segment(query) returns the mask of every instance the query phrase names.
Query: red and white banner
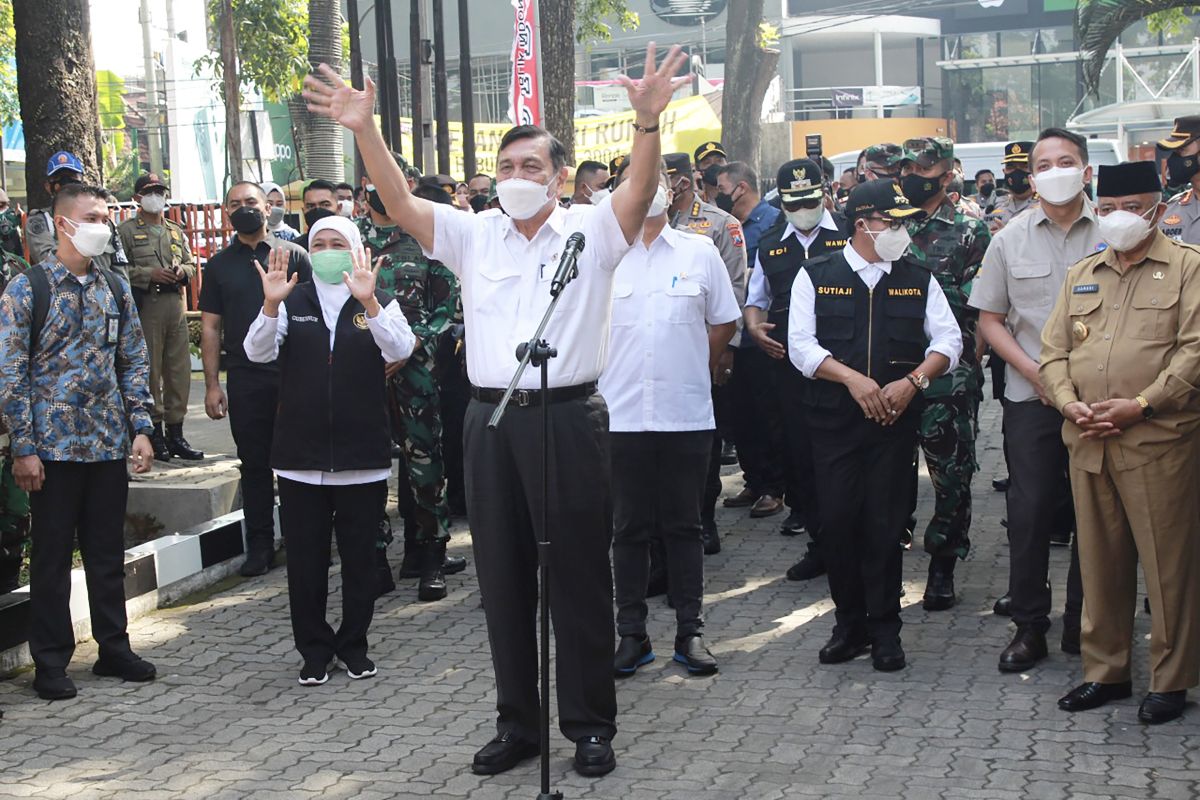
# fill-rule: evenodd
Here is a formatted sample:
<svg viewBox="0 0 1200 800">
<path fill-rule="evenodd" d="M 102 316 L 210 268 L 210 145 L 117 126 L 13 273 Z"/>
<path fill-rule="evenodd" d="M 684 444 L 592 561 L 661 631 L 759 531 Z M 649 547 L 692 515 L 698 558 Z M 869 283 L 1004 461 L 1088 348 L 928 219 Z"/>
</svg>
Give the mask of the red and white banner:
<svg viewBox="0 0 1200 800">
<path fill-rule="evenodd" d="M 513 66 L 513 76 L 510 88 L 510 100 L 509 119 L 515 125 L 541 125 L 542 112 L 539 73 L 538 23 L 537 0 L 511 0 L 515 11 L 514 39 L 511 58 Z"/>
</svg>

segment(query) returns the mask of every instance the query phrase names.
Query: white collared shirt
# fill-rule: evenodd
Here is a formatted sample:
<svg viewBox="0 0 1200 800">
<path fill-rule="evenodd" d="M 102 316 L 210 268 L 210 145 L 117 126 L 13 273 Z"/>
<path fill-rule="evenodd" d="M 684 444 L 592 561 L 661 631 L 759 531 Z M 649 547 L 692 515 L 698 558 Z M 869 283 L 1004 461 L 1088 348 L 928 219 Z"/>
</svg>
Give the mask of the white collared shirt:
<svg viewBox="0 0 1200 800">
<path fill-rule="evenodd" d="M 585 234 L 585 246 L 578 259 L 578 276 L 564 291 L 543 337 L 559 354 L 549 361 L 548 377 L 550 388 L 571 386 L 596 381 L 603 370 L 607 356 L 613 273 L 630 246 L 608 199 L 598 204 L 556 208 L 530 241 L 516 229 L 512 219 L 497 210 L 467 215 L 448 205 L 434 206 L 434 247 L 426 256 L 441 261 L 460 278 L 467 337 L 467 370 L 472 384 L 485 388 L 506 388 L 517 367 L 516 349 L 532 337 L 551 299 L 550 288 L 566 239 L 577 230 Z M 518 388 L 540 389 L 539 370 L 527 369 Z"/>
<path fill-rule="evenodd" d="M 761 266 L 760 253 L 756 253 L 754 268 L 751 273 L 747 294 L 746 305 L 756 307 L 765 311 L 770 309 L 771 301 L 771 292 L 769 280 L 763 273 Z M 809 250 L 820 234 L 821 229 L 839 232 L 840 230 L 829 211 L 825 209 L 818 226 L 807 234 L 799 230 L 789 221 L 785 227 L 781 242 L 793 235 L 803 248 L 807 259 Z"/>
<path fill-rule="evenodd" d="M 403 361 L 410 357 L 417 342 L 398 303 L 393 299 L 375 318 L 366 317 L 366 324 L 382 354 L 380 370 L 387 363 Z M 281 345 L 287 336 L 289 318 L 286 303 L 281 303 L 276 317 L 268 317 L 261 311 L 249 328 L 243 344 L 248 360 L 258 363 L 268 363 L 277 359 Z M 384 469 L 350 470 L 327 472 L 316 470 L 274 470 L 278 477 L 312 485 L 346 485 L 370 483 L 389 479 L 391 471 L 389 467 Z M 343 307 L 350 298 L 350 289 L 343 284 L 334 285 L 314 280 L 324 323 L 329 330 L 330 352 L 333 350 L 337 324 Z"/>
<path fill-rule="evenodd" d="M 608 364 L 600 378 L 599 389 L 606 401 L 612 432 L 712 430 L 715 426 L 711 396 L 708 327 L 736 321 L 741 315 L 727 269 L 714 244 L 707 237 L 666 227 L 647 249 L 640 237 L 616 269 L 612 292 L 612 322 Z"/>
<path fill-rule="evenodd" d="M 793 285 L 789 311 L 788 352 L 792 362 L 807 378 L 814 378 L 819 365 L 832 354 L 820 345 L 816 336 L 815 291 L 811 278 L 806 270 L 801 270 Z M 950 362 L 945 372 L 950 372 L 957 365 L 962 352 L 962 332 L 936 277 L 930 274 L 923 329 L 930 342 L 925 355 L 936 352 L 946 356 Z M 873 290 L 884 274 L 890 274 L 892 266 L 891 262 L 868 262 L 848 243 L 842 253 L 856 274 L 868 288 Z"/>
</svg>

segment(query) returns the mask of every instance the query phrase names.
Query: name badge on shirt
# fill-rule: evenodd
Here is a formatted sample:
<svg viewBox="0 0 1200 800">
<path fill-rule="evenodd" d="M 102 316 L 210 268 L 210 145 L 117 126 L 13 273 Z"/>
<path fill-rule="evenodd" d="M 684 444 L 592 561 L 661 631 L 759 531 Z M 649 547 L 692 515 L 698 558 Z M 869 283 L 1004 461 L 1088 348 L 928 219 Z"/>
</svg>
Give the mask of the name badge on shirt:
<svg viewBox="0 0 1200 800">
<path fill-rule="evenodd" d="M 1072 287 L 1072 294 L 1087 294 L 1098 293 L 1100 288 L 1098 284 L 1082 284 L 1080 285 L 1076 285 Z"/>
<path fill-rule="evenodd" d="M 117 314 L 106 313 L 105 317 L 106 329 L 106 345 L 115 345 L 119 343 L 120 321 L 120 316 Z"/>
</svg>

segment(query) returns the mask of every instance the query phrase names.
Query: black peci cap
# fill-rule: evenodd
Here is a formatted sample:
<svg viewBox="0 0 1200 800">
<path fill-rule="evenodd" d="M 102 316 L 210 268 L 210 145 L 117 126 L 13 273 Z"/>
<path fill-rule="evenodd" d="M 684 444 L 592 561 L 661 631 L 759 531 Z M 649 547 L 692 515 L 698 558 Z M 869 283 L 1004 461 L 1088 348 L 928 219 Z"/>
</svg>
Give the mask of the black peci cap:
<svg viewBox="0 0 1200 800">
<path fill-rule="evenodd" d="M 1137 161 L 1108 166 L 1103 164 L 1099 167 L 1096 193 L 1098 197 L 1118 197 L 1161 192 L 1163 188 L 1154 161 Z"/>
</svg>

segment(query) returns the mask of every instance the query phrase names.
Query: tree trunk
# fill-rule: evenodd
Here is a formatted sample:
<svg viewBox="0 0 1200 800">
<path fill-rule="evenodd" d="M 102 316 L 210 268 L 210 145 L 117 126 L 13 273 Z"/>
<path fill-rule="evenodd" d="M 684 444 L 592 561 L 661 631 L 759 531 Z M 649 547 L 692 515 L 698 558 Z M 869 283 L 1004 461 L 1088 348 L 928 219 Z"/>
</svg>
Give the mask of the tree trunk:
<svg viewBox="0 0 1200 800">
<path fill-rule="evenodd" d="M 46 166 L 53 152 L 66 149 L 80 158 L 85 168 L 85 180 L 99 182 L 97 147 L 98 119 L 94 62 L 90 38 L 89 3 L 85 0 L 59 0 L 51 4 L 40 0 L 13 0 L 18 92 L 26 142 L 26 182 L 30 207 L 46 207 L 50 200 L 44 187 Z"/>
<path fill-rule="evenodd" d="M 566 147 L 568 163 L 574 163 L 575 59 L 575 0 L 541 0 L 538 5 L 541 65 L 543 109 L 543 126 Z"/>
<path fill-rule="evenodd" d="M 305 176 L 310 180 L 319 178 L 336 182 L 344 181 L 344 151 L 342 127 L 333 120 L 306 112 L 306 120 L 303 126 L 303 159 Z M 308 0 L 310 34 L 309 45 L 309 60 L 314 69 L 321 63 L 325 63 L 341 74 L 343 57 L 342 40 L 342 19 L 339 0 Z"/>
<path fill-rule="evenodd" d="M 758 172 L 762 108 L 767 88 L 775 74 L 779 56 L 777 50 L 764 50 L 759 44 L 758 37 L 763 15 L 763 0 L 746 0 L 739 3 L 738 13 L 729 13 L 726 31 L 726 53 L 725 80 L 722 97 L 722 142 L 730 159 L 747 162 Z"/>
<path fill-rule="evenodd" d="M 232 8 L 232 0 L 223 0 L 220 21 L 220 53 L 222 61 L 224 103 L 225 101 L 226 143 L 227 157 L 229 164 L 229 176 L 231 185 L 244 179 L 244 161 L 242 155 L 242 142 L 240 108 L 239 76 L 236 33 Z"/>
</svg>

